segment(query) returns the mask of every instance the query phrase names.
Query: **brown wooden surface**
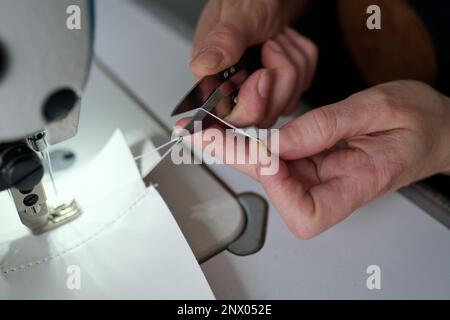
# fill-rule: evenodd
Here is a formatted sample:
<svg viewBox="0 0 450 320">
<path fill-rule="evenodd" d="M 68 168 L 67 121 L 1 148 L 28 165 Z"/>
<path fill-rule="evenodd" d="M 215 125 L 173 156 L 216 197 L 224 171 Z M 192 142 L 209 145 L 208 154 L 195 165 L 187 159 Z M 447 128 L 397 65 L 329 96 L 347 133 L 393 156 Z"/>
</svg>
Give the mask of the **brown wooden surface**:
<svg viewBox="0 0 450 320">
<path fill-rule="evenodd" d="M 437 64 L 435 51 L 430 35 L 422 22 L 415 12 L 410 9 L 403 0 L 339 0 L 339 16 L 344 38 L 351 54 L 358 68 L 368 83 L 373 85 L 397 79 L 415 79 L 432 84 L 436 77 Z M 368 6 L 375 4 L 381 8 L 381 30 L 369 30 L 365 24 L 370 15 L 366 13 Z"/>
</svg>

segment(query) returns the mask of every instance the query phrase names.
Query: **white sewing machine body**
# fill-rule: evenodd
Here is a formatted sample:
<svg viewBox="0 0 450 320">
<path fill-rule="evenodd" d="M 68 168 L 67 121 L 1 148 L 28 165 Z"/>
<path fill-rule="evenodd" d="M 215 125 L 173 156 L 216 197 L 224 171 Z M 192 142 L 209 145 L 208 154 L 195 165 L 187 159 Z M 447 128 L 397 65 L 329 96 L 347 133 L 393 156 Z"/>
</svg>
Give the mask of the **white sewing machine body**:
<svg viewBox="0 0 450 320">
<path fill-rule="evenodd" d="M 0 192 L 9 189 L 22 223 L 36 233 L 43 233 L 75 218 L 80 214 L 75 203 L 58 208 L 48 207 L 45 189 L 41 182 L 46 164 L 47 147 L 69 139 L 76 135 L 80 110 L 79 101 L 87 80 L 93 55 L 93 39 L 92 28 L 93 20 L 92 3 L 87 0 L 77 1 L 75 7 L 72 0 L 48 0 L 39 2 L 23 0 L 6 0 L 0 2 L 0 96 L 2 100 L 0 119 Z M 70 13 L 76 7 L 74 13 L 85 12 L 78 16 L 82 29 L 72 29 L 68 22 Z"/>
</svg>

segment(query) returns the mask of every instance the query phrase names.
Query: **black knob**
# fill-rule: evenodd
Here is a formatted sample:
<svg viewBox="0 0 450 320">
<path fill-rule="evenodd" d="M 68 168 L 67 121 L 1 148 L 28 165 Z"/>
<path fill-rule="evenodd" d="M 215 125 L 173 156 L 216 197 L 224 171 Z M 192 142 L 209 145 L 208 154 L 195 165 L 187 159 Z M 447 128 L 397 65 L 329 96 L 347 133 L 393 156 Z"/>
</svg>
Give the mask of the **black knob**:
<svg viewBox="0 0 450 320">
<path fill-rule="evenodd" d="M 35 152 L 30 149 L 26 144 L 20 144 L 14 147 L 13 147 L 5 152 L 2 158 L 0 170 L 0 174 L 2 179 L 6 185 L 7 188 L 15 188 L 19 190 L 33 190 L 36 185 L 39 184 L 43 177 L 44 173 L 44 169 L 41 161 Z"/>
<path fill-rule="evenodd" d="M 46 120 L 49 122 L 59 121 L 64 119 L 73 109 L 78 101 L 78 97 L 74 90 L 67 88 L 62 88 L 52 93 L 47 99 L 44 104 L 43 109 L 43 114 Z"/>
</svg>

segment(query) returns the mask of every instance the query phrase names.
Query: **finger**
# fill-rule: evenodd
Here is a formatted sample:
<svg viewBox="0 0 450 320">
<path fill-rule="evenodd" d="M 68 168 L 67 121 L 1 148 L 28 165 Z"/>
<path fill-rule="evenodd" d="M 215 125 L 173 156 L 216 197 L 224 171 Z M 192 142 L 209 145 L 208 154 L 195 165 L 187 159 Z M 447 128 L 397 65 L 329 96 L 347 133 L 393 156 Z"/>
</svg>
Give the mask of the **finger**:
<svg viewBox="0 0 450 320">
<path fill-rule="evenodd" d="M 205 130 L 197 132 L 195 134 L 184 137 L 184 142 L 188 144 L 200 149 L 208 153 L 221 163 L 227 164 L 239 171 L 257 180 L 256 167 L 256 161 L 250 151 L 249 140 L 235 134 L 231 134 L 231 129 L 225 129 L 219 126 L 214 126 Z M 192 119 L 188 118 L 185 118 L 178 121 L 176 125 L 182 128 Z M 241 143 L 238 148 L 237 143 Z"/>
<path fill-rule="evenodd" d="M 220 20 L 221 12 L 221 6 L 215 1 L 208 1 L 204 7 L 200 16 L 198 20 L 195 33 L 193 39 L 191 56 L 194 57 L 199 53 L 203 46 L 204 41 L 208 33 L 217 25 Z"/>
<path fill-rule="evenodd" d="M 309 239 L 321 233 L 339 222 L 364 203 L 365 199 L 360 187 L 355 181 L 339 177 L 308 188 L 303 179 L 300 179 L 292 174 L 295 169 L 295 164 L 287 162 L 280 161 L 280 168 L 277 174 L 273 175 L 260 175 L 257 167 L 258 178 L 268 196 L 292 232 L 301 239 Z M 300 160 L 301 170 L 310 170 L 311 172 L 302 172 L 302 176 L 309 176 L 314 183 L 318 179 L 311 166 L 307 166 Z"/>
<path fill-rule="evenodd" d="M 263 17 L 255 16 L 259 13 L 254 10 L 244 10 L 238 5 L 230 6 L 218 1 L 210 1 L 206 7 L 199 21 L 196 34 L 194 38 L 193 51 L 193 59 L 191 63 L 191 69 L 196 76 L 203 76 L 216 73 L 237 63 L 240 59 L 246 49 L 252 45 L 263 42 L 269 36 L 272 31 L 268 28 L 262 31 L 257 29 L 260 25 L 259 21 Z"/>
<path fill-rule="evenodd" d="M 269 105 L 269 112 L 266 119 L 259 126 L 267 128 L 272 126 L 284 109 L 292 95 L 296 84 L 297 74 L 295 66 L 280 44 L 274 40 L 270 40 L 263 46 L 262 53 L 262 60 L 263 64 L 266 68 L 271 70 L 272 79 L 273 83 Z"/>
<path fill-rule="evenodd" d="M 257 168 L 258 178 L 262 186 L 273 204 L 278 211 L 289 228 L 296 236 L 303 239 L 307 239 L 315 235 L 317 231 L 315 226 L 310 222 L 316 219 L 314 205 L 311 196 L 301 181 L 292 176 L 285 162 L 280 161 L 279 169 L 277 173 L 272 175 L 264 175 L 260 173 L 259 167 Z"/>
<path fill-rule="evenodd" d="M 354 211 L 365 203 L 365 196 L 360 186 L 359 181 L 342 176 L 329 180 L 322 184 L 316 185 L 309 190 L 314 206 L 315 210 L 314 214 L 315 218 L 309 221 L 309 227 L 312 232 L 312 236 L 319 234 L 342 221 Z"/>
<path fill-rule="evenodd" d="M 224 69 L 237 63 L 247 47 L 249 46 L 249 36 L 241 29 L 232 25 L 227 25 L 219 24 L 212 29 L 206 36 L 202 43 L 202 47 L 194 57 L 191 63 L 191 69 L 196 76 L 203 76 L 217 73 Z"/>
<path fill-rule="evenodd" d="M 303 36 L 293 29 L 288 27 L 285 31 L 285 33 L 290 39 L 298 48 L 302 50 L 307 61 L 306 65 L 309 67 L 305 70 L 306 80 L 304 84 L 305 88 L 304 89 L 305 91 L 309 89 L 311 85 L 317 67 L 318 59 L 318 50 L 316 45 L 309 39 Z"/>
<path fill-rule="evenodd" d="M 322 183 L 314 185 L 309 191 L 313 200 L 315 208 L 315 213 L 321 221 L 316 230 L 320 232 L 336 224 L 348 216 L 355 210 L 370 201 L 380 192 L 383 187 L 376 172 L 374 172 L 373 162 L 369 155 L 361 149 L 344 149 L 335 151 L 323 159 L 322 165 L 322 169 L 320 173 Z"/>
<path fill-rule="evenodd" d="M 312 110 L 292 121 L 280 130 L 279 135 L 279 154 L 284 159 L 296 159 L 313 156 L 332 147 L 342 139 L 346 139 L 350 137 L 393 129 L 399 122 L 395 113 L 390 108 L 385 106 L 382 101 L 378 101 L 371 95 L 370 91 L 364 91 L 340 102 Z"/>
<path fill-rule="evenodd" d="M 238 127 L 248 127 L 260 123 L 266 116 L 269 98 L 272 84 L 270 71 L 266 69 L 261 69 L 252 74 L 245 82 L 240 89 L 237 100 L 237 104 L 230 115 L 225 120 Z"/>
<path fill-rule="evenodd" d="M 309 74 L 309 68 L 308 61 L 303 50 L 296 45 L 285 33 L 280 33 L 276 39 L 280 43 L 287 54 L 296 67 L 296 83 L 292 95 L 284 109 L 282 113 L 286 115 L 292 113 L 295 107 L 297 106 L 305 87 L 305 83 L 307 79 L 307 75 Z"/>
</svg>

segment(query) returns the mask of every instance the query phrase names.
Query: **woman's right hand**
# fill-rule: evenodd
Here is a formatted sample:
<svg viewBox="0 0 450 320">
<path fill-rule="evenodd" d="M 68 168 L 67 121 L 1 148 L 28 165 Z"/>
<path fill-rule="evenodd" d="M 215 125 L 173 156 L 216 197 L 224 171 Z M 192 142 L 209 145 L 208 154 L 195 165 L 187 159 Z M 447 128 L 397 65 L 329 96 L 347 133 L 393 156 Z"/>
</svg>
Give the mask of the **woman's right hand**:
<svg viewBox="0 0 450 320">
<path fill-rule="evenodd" d="M 247 48 L 257 44 L 263 44 L 261 56 L 264 68 L 258 70 L 251 75 L 242 86 L 237 99 L 237 104 L 233 111 L 226 120 L 240 127 L 244 127 L 254 125 L 265 128 L 271 127 L 277 120 L 279 116 L 292 113 L 297 105 L 303 92 L 308 89 L 312 81 L 317 62 L 317 48 L 311 41 L 287 26 L 300 10 L 304 1 L 300 0 L 210 0 L 206 6 L 199 21 L 193 44 L 191 70 L 197 78 L 217 73 L 237 63 Z"/>
</svg>

